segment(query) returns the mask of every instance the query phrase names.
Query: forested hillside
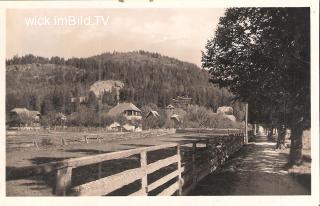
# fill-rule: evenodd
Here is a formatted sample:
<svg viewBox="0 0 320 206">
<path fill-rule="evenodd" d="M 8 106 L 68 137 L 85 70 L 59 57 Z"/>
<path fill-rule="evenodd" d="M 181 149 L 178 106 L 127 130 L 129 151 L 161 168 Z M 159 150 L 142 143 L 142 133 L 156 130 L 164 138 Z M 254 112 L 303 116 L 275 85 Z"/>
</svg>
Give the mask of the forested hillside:
<svg viewBox="0 0 320 206">
<path fill-rule="evenodd" d="M 41 111 L 42 115 L 51 112 L 61 112 L 66 114 L 70 114 L 77 111 L 78 107 L 74 107 L 71 103 L 71 97 L 87 96 L 90 101 L 96 101 L 89 92 L 90 87 L 94 82 L 102 80 L 118 80 L 124 83 L 124 87 L 120 91 L 120 101 L 131 101 L 139 107 L 150 103 L 154 103 L 159 107 L 164 107 L 172 102 L 170 100 L 178 95 L 191 97 L 194 104 L 211 108 L 215 111 L 218 106 L 231 104 L 232 95 L 225 89 L 221 89 L 209 83 L 209 75 L 207 71 L 201 69 L 193 64 L 181 61 L 155 53 L 140 51 L 122 53 L 116 52 L 103 54 L 87 58 L 78 58 L 64 59 L 59 57 L 45 58 L 32 55 L 28 55 L 21 57 L 16 56 L 7 60 L 6 75 L 6 110 L 8 111 L 15 107 L 25 107 L 29 109 Z M 90 107 L 90 102 L 85 106 Z M 236 112 L 241 109 L 235 108 Z M 237 103 L 236 107 L 240 107 Z"/>
</svg>

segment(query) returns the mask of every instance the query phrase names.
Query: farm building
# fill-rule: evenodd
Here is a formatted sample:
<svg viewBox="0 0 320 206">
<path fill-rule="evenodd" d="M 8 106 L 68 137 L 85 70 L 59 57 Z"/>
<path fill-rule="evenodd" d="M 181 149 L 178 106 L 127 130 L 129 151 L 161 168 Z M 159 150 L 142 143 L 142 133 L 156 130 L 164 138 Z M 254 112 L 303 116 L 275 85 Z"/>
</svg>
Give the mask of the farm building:
<svg viewBox="0 0 320 206">
<path fill-rule="evenodd" d="M 81 104 L 85 103 L 87 101 L 87 97 L 83 96 L 78 96 L 80 97 L 73 97 L 71 98 L 71 102 L 74 103 L 79 102 Z"/>
<path fill-rule="evenodd" d="M 32 111 L 25 108 L 15 108 L 11 110 L 9 114 L 9 126 L 12 127 L 21 127 L 22 130 L 22 127 L 39 127 L 40 125 L 40 120 L 41 116 L 40 112 L 36 111 Z"/>
<path fill-rule="evenodd" d="M 107 126 L 107 130 L 110 131 L 121 131 L 121 125 L 117 122 L 113 122 L 113 123 Z"/>
<path fill-rule="evenodd" d="M 126 123 L 126 124 L 122 126 L 125 131 L 140 132 L 142 131 L 142 127 L 141 126 L 137 126 L 129 123 Z"/>
<path fill-rule="evenodd" d="M 222 115 L 226 118 L 227 118 L 233 122 L 236 122 L 236 117 L 233 115 Z"/>
<path fill-rule="evenodd" d="M 142 120 L 142 115 L 141 110 L 131 103 L 121 103 L 109 110 L 110 111 L 106 114 L 113 117 L 118 117 L 122 115 L 126 118 L 127 121 L 126 124 L 122 125 L 122 128 L 120 125 L 120 130 L 124 129 L 126 131 L 131 131 L 135 132 L 140 131 L 142 130 L 142 126 L 140 122 L 138 121 Z M 118 130 L 119 127 L 118 124 L 121 125 L 117 122 L 113 123 L 107 127 L 107 129 Z"/>
<path fill-rule="evenodd" d="M 177 114 L 172 114 L 174 115 L 170 116 L 170 119 L 173 120 L 174 124 L 176 128 L 179 127 L 181 127 L 182 121 L 181 117 Z"/>
<path fill-rule="evenodd" d="M 165 109 L 170 111 L 175 109 L 175 107 L 171 104 L 169 104 L 169 105 L 165 107 Z"/>
<path fill-rule="evenodd" d="M 225 117 L 234 122 L 236 121 L 236 117 L 233 114 L 233 108 L 228 106 L 221 106 L 223 107 L 219 107 L 217 110 L 217 114 L 221 114 Z"/>
<path fill-rule="evenodd" d="M 165 107 L 165 110 L 168 117 L 171 117 L 169 116 L 173 115 L 175 108 L 172 104 L 169 104 L 169 105 Z"/>
<path fill-rule="evenodd" d="M 192 98 L 187 97 L 177 96 L 176 98 L 172 99 L 173 105 L 178 108 L 186 109 L 191 103 L 192 102 Z"/>
<path fill-rule="evenodd" d="M 138 119 L 138 120 L 142 119 L 142 117 L 141 110 L 134 105 L 135 104 L 129 103 L 121 103 L 117 105 L 116 106 L 109 110 L 108 114 L 109 116 L 113 116 L 115 117 L 120 115 L 124 115 L 128 120 Z"/>
<path fill-rule="evenodd" d="M 217 112 L 219 114 L 229 115 L 233 115 L 233 108 L 228 106 L 221 106 L 223 107 L 218 107 Z"/>
<path fill-rule="evenodd" d="M 159 118 L 160 116 L 158 112 L 153 110 L 151 112 L 150 110 L 146 116 L 146 120 L 147 119 L 151 117 Z"/>
</svg>

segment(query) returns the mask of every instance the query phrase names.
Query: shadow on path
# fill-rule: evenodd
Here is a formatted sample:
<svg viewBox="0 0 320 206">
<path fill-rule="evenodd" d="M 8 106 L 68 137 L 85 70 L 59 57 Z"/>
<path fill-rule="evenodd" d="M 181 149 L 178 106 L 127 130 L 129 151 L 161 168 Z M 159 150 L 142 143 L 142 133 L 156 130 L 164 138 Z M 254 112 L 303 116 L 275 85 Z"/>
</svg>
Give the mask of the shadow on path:
<svg viewBox="0 0 320 206">
<path fill-rule="evenodd" d="M 256 142 L 254 143 L 250 143 L 242 148 L 229 159 L 224 166 L 217 171 L 203 179 L 189 195 L 193 196 L 200 195 L 270 195 L 311 195 L 311 178 L 310 174 L 303 174 L 295 175 L 289 174 L 285 167 L 287 162 L 287 154 L 279 151 L 275 150 L 275 143 L 265 142 Z"/>
</svg>

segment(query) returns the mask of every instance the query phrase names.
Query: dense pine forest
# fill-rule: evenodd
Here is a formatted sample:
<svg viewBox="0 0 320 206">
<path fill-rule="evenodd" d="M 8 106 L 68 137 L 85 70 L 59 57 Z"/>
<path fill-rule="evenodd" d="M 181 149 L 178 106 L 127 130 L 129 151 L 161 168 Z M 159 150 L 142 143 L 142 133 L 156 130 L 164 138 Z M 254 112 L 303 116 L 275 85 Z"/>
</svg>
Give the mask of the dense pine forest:
<svg viewBox="0 0 320 206">
<path fill-rule="evenodd" d="M 25 107 L 28 109 L 40 111 L 43 116 L 51 112 L 60 112 L 69 115 L 80 110 L 83 105 L 76 106 L 70 102 L 72 97 L 86 96 L 89 99 L 84 106 L 88 108 L 97 108 L 98 101 L 94 95 L 89 92 L 90 85 L 101 80 L 117 80 L 123 82 L 124 86 L 120 91 L 120 102 L 129 101 L 140 107 L 149 104 L 154 104 L 161 108 L 163 108 L 172 102 L 170 101 L 177 96 L 187 96 L 192 98 L 192 104 L 211 108 L 214 112 L 219 106 L 226 105 L 233 105 L 237 118 L 242 120 L 242 106 L 238 103 L 233 103 L 232 95 L 225 89 L 221 89 L 209 82 L 209 73 L 205 70 L 200 68 L 196 65 L 158 54 L 144 51 L 104 53 L 100 55 L 85 58 L 74 58 L 66 59 L 58 57 L 47 58 L 36 56 L 31 54 L 20 57 L 16 56 L 6 61 L 6 110 L 7 112 L 16 107 Z M 102 98 L 102 104 L 99 108 L 110 108 L 116 101 L 110 101 L 110 98 Z"/>
</svg>

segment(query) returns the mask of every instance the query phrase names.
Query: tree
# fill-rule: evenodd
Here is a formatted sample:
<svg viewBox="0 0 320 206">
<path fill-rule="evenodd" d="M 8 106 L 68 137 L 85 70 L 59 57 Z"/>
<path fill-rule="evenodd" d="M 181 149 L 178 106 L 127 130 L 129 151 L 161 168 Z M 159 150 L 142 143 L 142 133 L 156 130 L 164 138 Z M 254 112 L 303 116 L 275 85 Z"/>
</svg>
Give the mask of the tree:
<svg viewBox="0 0 320 206">
<path fill-rule="evenodd" d="M 214 37 L 207 42 L 206 49 L 202 54 L 202 63 L 203 67 L 209 69 L 211 74 L 211 82 L 218 84 L 222 87 L 228 88 L 235 96 L 235 98 L 249 103 L 250 107 L 251 122 L 260 121 L 258 122 L 282 124 L 291 129 L 291 145 L 289 159 L 289 164 L 300 164 L 302 160 L 302 135 L 303 129 L 310 127 L 310 12 L 308 8 L 232 8 L 226 10 L 225 16 L 220 18 L 220 21 Z"/>
<path fill-rule="evenodd" d="M 88 96 L 87 107 L 92 109 L 95 110 L 98 108 L 98 101 L 96 96 L 94 92 L 92 91 L 90 91 Z"/>
</svg>

